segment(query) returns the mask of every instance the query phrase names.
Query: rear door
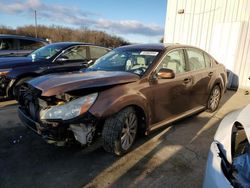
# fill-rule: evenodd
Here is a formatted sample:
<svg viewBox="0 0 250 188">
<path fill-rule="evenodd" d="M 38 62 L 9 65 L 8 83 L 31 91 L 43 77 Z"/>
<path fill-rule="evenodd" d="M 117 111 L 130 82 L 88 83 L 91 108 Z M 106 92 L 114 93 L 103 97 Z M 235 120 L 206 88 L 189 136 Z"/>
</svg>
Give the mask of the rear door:
<svg viewBox="0 0 250 188">
<path fill-rule="evenodd" d="M 186 111 L 190 110 L 190 93 L 192 86 L 192 81 L 190 76 L 188 72 L 187 73 L 187 68 L 185 60 L 184 51 L 183 49 L 178 49 L 167 53 L 158 66 L 154 74 L 157 75 L 158 71 L 162 68 L 166 68 L 171 69 L 176 73 L 175 78 L 171 79 L 164 79 L 158 78 L 154 79 L 151 83 L 151 87 L 154 93 L 154 102 L 152 107 L 153 111 L 152 111 L 154 119 L 152 119 L 152 124 L 154 124 L 174 118 Z"/>
<path fill-rule="evenodd" d="M 188 68 L 190 73 L 192 77 L 193 86 L 191 90 L 191 95 L 190 101 L 192 108 L 193 108 L 206 105 L 207 103 L 208 98 L 209 94 L 209 85 L 211 78 L 212 77 L 214 73 L 211 67 L 211 61 L 208 55 L 202 51 L 198 49 L 194 48 L 188 48 L 184 51 L 186 51 L 186 55 L 188 64 Z"/>
<path fill-rule="evenodd" d="M 100 57 L 104 55 L 108 52 L 109 52 L 109 49 L 101 47 L 93 46 L 89 46 L 90 52 L 90 59 L 94 61 L 96 60 Z"/>
</svg>

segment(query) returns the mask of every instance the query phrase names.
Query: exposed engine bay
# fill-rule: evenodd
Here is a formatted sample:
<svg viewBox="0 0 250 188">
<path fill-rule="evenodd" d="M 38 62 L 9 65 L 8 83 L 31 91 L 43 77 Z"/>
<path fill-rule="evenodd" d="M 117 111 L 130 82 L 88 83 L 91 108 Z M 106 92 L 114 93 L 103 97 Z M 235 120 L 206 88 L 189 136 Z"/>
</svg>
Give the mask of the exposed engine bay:
<svg viewBox="0 0 250 188">
<path fill-rule="evenodd" d="M 247 138 L 246 133 L 243 127 L 240 123 L 236 123 L 233 129 L 232 140 L 232 155 L 233 159 L 232 166 L 232 180 L 234 185 L 240 187 L 249 187 L 250 185 L 250 145 Z"/>
<path fill-rule="evenodd" d="M 34 126 L 30 126 L 32 123 L 26 123 L 27 126 L 40 135 L 49 143 L 52 143 L 61 146 L 76 140 L 82 145 L 87 145 L 91 144 L 95 136 L 97 120 L 93 115 L 88 112 L 78 116 L 74 117 L 70 114 L 70 119 L 62 119 L 65 117 L 61 117 L 60 113 L 67 104 L 70 104 L 70 102 L 79 100 L 79 97 L 66 94 L 59 95 L 50 97 L 45 97 L 41 96 L 41 91 L 35 88 L 30 85 L 27 85 L 21 89 L 19 97 L 19 102 L 22 106 L 19 110 L 19 115 L 21 119 L 25 119 L 21 117 L 23 116 L 29 117 L 29 121 L 33 121 Z M 49 112 L 54 108 L 57 108 L 57 111 L 53 112 Z M 86 100 L 91 100 L 89 96 Z M 67 107 L 65 111 L 71 108 Z M 73 108 L 73 113 L 75 112 L 75 108 Z M 77 106 L 75 103 L 72 105 Z M 52 117 L 50 118 L 46 116 Z M 50 114 L 46 115 L 43 114 Z"/>
</svg>

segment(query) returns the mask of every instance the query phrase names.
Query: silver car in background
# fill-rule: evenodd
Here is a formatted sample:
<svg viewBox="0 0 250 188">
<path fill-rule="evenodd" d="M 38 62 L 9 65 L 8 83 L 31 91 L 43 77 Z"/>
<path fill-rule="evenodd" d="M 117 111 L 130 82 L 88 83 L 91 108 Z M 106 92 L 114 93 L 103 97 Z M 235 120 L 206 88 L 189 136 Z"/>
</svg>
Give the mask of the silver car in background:
<svg viewBox="0 0 250 188">
<path fill-rule="evenodd" d="M 206 172 L 203 184 L 203 188 L 216 188 L 239 187 L 245 188 L 250 187 L 250 143 L 249 145 L 250 137 L 250 104 L 242 109 L 233 112 L 229 114 L 224 118 L 220 124 L 218 129 L 215 135 L 214 140 L 211 145 L 208 157 L 207 164 Z"/>
</svg>

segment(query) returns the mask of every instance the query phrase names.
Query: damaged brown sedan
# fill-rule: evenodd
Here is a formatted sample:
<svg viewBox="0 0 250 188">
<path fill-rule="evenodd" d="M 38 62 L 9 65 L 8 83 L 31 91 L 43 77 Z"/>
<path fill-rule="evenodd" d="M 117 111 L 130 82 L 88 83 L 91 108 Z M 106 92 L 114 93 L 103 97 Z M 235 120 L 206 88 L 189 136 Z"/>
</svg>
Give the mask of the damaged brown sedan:
<svg viewBox="0 0 250 188">
<path fill-rule="evenodd" d="M 39 134 L 50 143 L 54 143 L 58 145 L 64 145 L 72 141 L 76 141 L 84 145 L 90 145 L 96 138 L 101 137 L 103 142 L 103 146 L 106 151 L 121 155 L 129 151 L 134 142 L 136 135 L 140 132 L 147 134 L 154 130 L 172 122 L 206 109 L 210 111 L 215 111 L 219 104 L 220 99 L 225 90 L 225 86 L 227 81 L 225 67 L 217 62 L 207 53 L 197 48 L 189 46 L 174 44 L 144 44 L 140 45 L 131 45 L 117 48 L 100 58 L 91 66 L 78 72 L 55 74 L 48 75 L 36 78 L 30 81 L 21 89 L 19 97 L 19 116 L 24 124 Z"/>
</svg>

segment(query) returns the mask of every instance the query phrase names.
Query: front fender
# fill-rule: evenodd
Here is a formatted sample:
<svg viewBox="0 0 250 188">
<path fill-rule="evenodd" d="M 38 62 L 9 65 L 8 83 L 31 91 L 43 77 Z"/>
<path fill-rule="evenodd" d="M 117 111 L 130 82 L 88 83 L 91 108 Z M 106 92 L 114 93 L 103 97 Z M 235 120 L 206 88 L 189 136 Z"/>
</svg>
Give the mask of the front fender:
<svg viewBox="0 0 250 188">
<path fill-rule="evenodd" d="M 148 123 L 151 116 L 150 114 L 149 105 L 146 98 L 143 94 L 139 92 L 136 93 L 135 91 L 124 88 L 122 89 L 118 87 L 116 90 L 116 88 L 112 89 L 107 92 L 107 91 L 99 93 L 99 95 L 96 101 L 92 107 L 88 111 L 98 118 L 105 118 L 117 113 L 127 106 L 134 106 L 138 107 L 144 112 L 146 120 L 146 123 Z"/>
<path fill-rule="evenodd" d="M 31 67 L 32 68 L 27 69 L 27 68 L 14 69 L 10 72 L 9 72 L 7 76 L 9 79 L 13 79 L 17 80 L 24 77 L 31 76 L 31 75 L 38 76 L 39 74 L 36 70 Z"/>
</svg>

